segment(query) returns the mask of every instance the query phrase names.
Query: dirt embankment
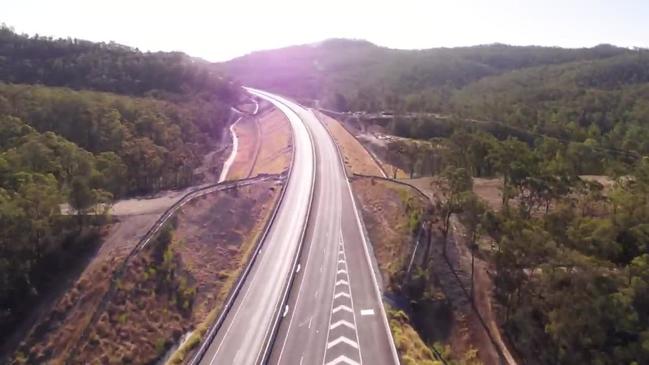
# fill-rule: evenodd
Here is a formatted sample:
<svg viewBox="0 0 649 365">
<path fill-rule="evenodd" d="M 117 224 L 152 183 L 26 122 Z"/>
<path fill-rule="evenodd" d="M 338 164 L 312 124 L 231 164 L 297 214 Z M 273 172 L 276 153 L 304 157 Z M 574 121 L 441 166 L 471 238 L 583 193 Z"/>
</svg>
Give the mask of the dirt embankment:
<svg viewBox="0 0 649 365">
<path fill-rule="evenodd" d="M 144 235 L 155 223 L 162 213 L 186 194 L 190 189 L 177 191 L 166 191 L 147 198 L 135 198 L 120 200 L 111 207 L 110 212 L 113 221 L 104 231 L 103 242 L 92 259 L 67 291 L 61 294 L 52 307 L 40 314 L 18 350 L 16 359 L 27 357 L 34 359 L 51 356 L 54 363 L 60 355 L 69 351 L 81 334 L 95 309 L 108 289 L 110 279 L 113 272 Z"/>
<path fill-rule="evenodd" d="M 158 214 L 146 214 L 131 217 L 127 220 L 114 222 L 108 230 L 107 237 L 95 256 L 69 290 L 58 299 L 53 307 L 41 315 L 36 324 L 23 341 L 15 355 L 18 364 L 22 358 L 28 358 L 34 363 L 41 363 L 40 359 L 50 358 L 54 359 L 68 352 L 89 320 L 95 308 L 108 288 L 110 278 L 113 270 L 124 258 L 156 219 Z"/>
<path fill-rule="evenodd" d="M 245 117 L 233 128 L 239 139 L 239 144 L 235 159 L 227 176 L 227 180 L 232 180 L 256 176 L 262 174 L 278 174 L 284 172 L 290 165 L 292 150 L 292 131 L 289 123 L 283 113 L 275 108 L 271 108 L 257 116 Z"/>
<path fill-rule="evenodd" d="M 344 161 L 345 167 L 350 175 L 353 173 L 374 176 L 383 176 L 381 169 L 367 150 L 359 143 L 357 139 L 344 128 L 341 123 L 321 112 L 314 111 L 319 119 L 324 125 L 332 136 L 335 142 L 340 148 Z"/>
<path fill-rule="evenodd" d="M 399 303 L 405 289 L 404 281 L 413 250 L 416 244 L 414 233 L 428 210 L 430 209 L 428 201 L 414 190 L 406 186 L 380 179 L 355 177 L 352 182 L 353 190 L 359 201 L 363 217 L 386 288 L 390 296 L 397 296 L 393 303 L 406 311 L 394 309 L 387 312 L 390 318 L 390 325 L 402 364 L 438 364 L 431 348 L 414 328 L 409 316 L 412 312 L 407 304 Z"/>
<path fill-rule="evenodd" d="M 369 134 L 359 129 L 357 123 L 352 123 L 348 120 L 342 122 L 333 118 L 322 112 L 315 111 L 319 117 L 333 136 L 336 143 L 340 146 L 345 159 L 346 167 L 354 173 L 370 175 L 382 176 L 381 169 L 388 177 L 399 178 L 408 178 L 408 174 L 400 167 L 389 162 L 391 157 L 388 148 L 388 144 L 387 140 L 378 138 L 373 134 Z"/>
<path fill-rule="evenodd" d="M 215 192 L 186 205 L 177 215 L 177 225 L 167 241 L 159 238 L 130 260 L 124 275 L 119 281 L 116 291 L 87 338 L 78 338 L 108 286 L 112 271 L 122 258 L 123 241 L 140 239 L 130 236 L 134 231 L 122 229 L 103 245 L 102 250 L 114 243 L 114 249 L 98 256 L 71 290 L 63 296 L 45 320 L 33 330 L 14 358 L 14 363 L 63 363 L 72 347 L 77 343 L 79 351 L 70 363 L 149 363 L 161 357 L 182 335 L 198 326 L 214 308 L 218 309 L 248 256 L 272 208 L 281 186 L 279 182 L 269 181 L 241 188 Z M 141 217 L 135 216 L 128 219 L 131 224 Z"/>
<path fill-rule="evenodd" d="M 363 219 L 374 247 L 374 251 L 384 282 L 388 288 L 398 284 L 397 275 L 407 266 L 412 248 L 413 234 L 417 228 L 420 220 L 428 208 L 429 203 L 412 189 L 406 186 L 381 179 L 365 178 L 353 178 L 352 185 L 354 192 L 359 199 L 363 214 Z"/>
</svg>

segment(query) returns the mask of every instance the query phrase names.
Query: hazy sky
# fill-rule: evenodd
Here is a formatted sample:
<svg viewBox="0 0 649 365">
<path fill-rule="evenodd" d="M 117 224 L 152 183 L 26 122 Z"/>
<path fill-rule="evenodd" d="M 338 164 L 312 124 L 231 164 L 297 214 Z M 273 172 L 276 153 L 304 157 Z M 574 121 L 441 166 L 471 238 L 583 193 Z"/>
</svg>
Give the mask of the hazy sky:
<svg viewBox="0 0 649 365">
<path fill-rule="evenodd" d="M 498 42 L 519 45 L 529 44 L 570 47 L 593 46 L 600 43 L 609 43 L 621 46 L 649 47 L 649 0 L 556 0 L 534 1 L 494 0 L 475 1 L 457 0 L 265 0 L 254 1 L 238 0 L 154 0 L 0 0 L 0 20 L 21 33 L 80 38 L 95 41 L 113 41 L 146 50 L 178 50 L 213 61 L 225 60 L 257 50 L 318 41 L 334 37 L 366 39 L 377 44 L 394 48 L 419 48 L 463 46 Z"/>
</svg>

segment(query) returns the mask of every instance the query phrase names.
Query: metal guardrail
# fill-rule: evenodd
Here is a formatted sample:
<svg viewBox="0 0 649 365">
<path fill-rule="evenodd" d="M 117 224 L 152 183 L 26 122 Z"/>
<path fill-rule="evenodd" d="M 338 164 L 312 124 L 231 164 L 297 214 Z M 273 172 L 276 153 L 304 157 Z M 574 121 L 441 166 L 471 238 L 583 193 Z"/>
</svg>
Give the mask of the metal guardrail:
<svg viewBox="0 0 649 365">
<path fill-rule="evenodd" d="M 456 270 L 445 255 L 443 258 L 453 276 L 466 298 L 470 301 L 472 309 L 476 315 L 484 330 L 494 346 L 501 359 L 504 358 L 503 352 L 499 345 L 495 340 L 493 335 L 471 297 L 468 291 L 462 282 Z M 354 174 L 355 176 L 365 178 L 373 178 L 391 182 L 409 187 L 413 189 L 430 201 L 430 198 L 420 189 L 414 185 L 406 182 L 389 178 L 359 174 Z M 446 361 L 440 352 L 433 348 L 433 350 L 440 360 L 446 364 Z"/>
<path fill-rule="evenodd" d="M 284 307 L 288 301 L 291 288 L 295 279 L 299 258 L 301 257 L 307 228 L 311 218 L 313 200 L 316 182 L 316 172 L 317 170 L 315 144 L 311 131 L 305 125 L 312 147 L 312 156 L 314 163 L 311 179 L 311 184 L 310 195 L 307 210 L 308 214 L 301 232 L 300 243 L 297 251 L 294 256 L 290 274 L 285 284 L 282 299 L 279 304 L 275 309 L 275 320 L 271 326 L 271 330 L 265 341 L 265 345 L 258 363 L 263 364 L 267 362 L 270 356 L 272 347 L 276 339 L 277 334 L 279 330 L 279 326 L 283 317 L 281 314 Z M 299 114 L 287 105 L 279 100 L 275 99 L 293 111 L 299 118 Z M 295 153 L 295 147 L 292 152 Z"/>
<path fill-rule="evenodd" d="M 89 335 L 92 328 L 97 322 L 100 316 L 105 310 L 108 303 L 114 294 L 116 289 L 117 283 L 122 276 L 130 260 L 138 253 L 143 250 L 158 233 L 170 217 L 180 208 L 189 202 L 194 199 L 213 192 L 250 185 L 255 183 L 274 179 L 278 179 L 278 175 L 266 175 L 251 179 L 232 180 L 228 182 L 211 184 L 198 188 L 187 193 L 165 211 L 156 221 L 124 259 L 122 261 L 112 275 L 109 287 L 95 309 L 89 321 L 84 328 L 76 343 L 69 352 L 64 363 L 70 363 L 77 354 L 82 343 Z"/>
<path fill-rule="evenodd" d="M 406 186 L 415 190 L 423 197 L 428 200 L 430 200 L 430 197 L 424 193 L 421 189 L 414 185 L 404 181 L 387 177 L 383 177 L 379 176 L 369 175 L 354 173 L 354 177 L 371 178 L 377 179 L 394 183 Z"/>
<path fill-rule="evenodd" d="M 382 301 L 382 278 L 373 251 L 373 246 L 370 239 L 369 234 L 362 218 L 362 212 L 360 212 L 357 204 L 356 203 L 356 198 L 349 182 L 349 176 L 344 165 L 344 159 L 341 150 L 330 131 L 326 127 L 323 121 L 319 119 L 315 113 L 313 113 L 325 129 L 334 143 L 341 163 L 343 164 L 343 170 L 350 193 L 357 220 L 360 226 L 367 260 L 371 271 L 376 293 L 381 303 L 380 308 L 383 323 L 391 344 L 391 350 L 395 364 L 400 364 L 400 361 L 392 333 Z M 372 256 L 370 258 L 370 252 L 372 252 Z M 371 260 L 373 256 L 375 260 Z"/>
<path fill-rule="evenodd" d="M 244 283 L 253 265 L 256 260 L 271 227 L 275 219 L 280 206 L 284 200 L 285 190 L 293 170 L 293 164 L 295 157 L 295 132 L 293 131 L 293 145 L 290 164 L 287 174 L 287 181 L 283 186 L 279 197 L 274 206 L 272 215 L 266 222 L 262 235 L 260 235 L 257 241 L 255 250 L 253 254 L 229 295 L 217 320 L 208 330 L 206 338 L 202 341 L 201 345 L 195 355 L 189 363 L 191 365 L 195 365 L 199 364 L 223 323 Z M 270 348 L 278 327 L 279 315 L 276 315 L 276 320 L 272 326 L 271 333 L 265 341 L 264 349 L 261 355 L 261 362 L 264 363 L 270 354 Z M 281 310 L 285 301 L 286 300 L 282 300 L 278 310 L 276 312 Z M 291 283 L 295 271 L 295 267 L 293 267 L 290 281 Z M 296 259 L 301 251 L 301 244 Z M 310 205 L 308 210 L 310 211 Z"/>
<path fill-rule="evenodd" d="M 361 146 L 371 157 L 381 172 L 383 176 L 387 178 L 388 176 L 386 171 L 378 157 L 368 148 L 364 145 L 354 133 L 346 126 L 344 122 L 340 122 L 340 124 Z M 326 113 L 329 113 L 333 112 L 322 108 L 318 111 L 330 117 L 332 117 Z M 331 118 L 334 119 L 336 118 Z"/>
</svg>

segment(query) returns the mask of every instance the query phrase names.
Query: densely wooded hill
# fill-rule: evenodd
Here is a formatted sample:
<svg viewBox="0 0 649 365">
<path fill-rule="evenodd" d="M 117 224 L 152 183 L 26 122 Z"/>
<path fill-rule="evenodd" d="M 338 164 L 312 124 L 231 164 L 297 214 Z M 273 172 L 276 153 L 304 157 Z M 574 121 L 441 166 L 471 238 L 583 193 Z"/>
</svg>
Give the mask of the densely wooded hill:
<svg viewBox="0 0 649 365">
<path fill-rule="evenodd" d="M 39 297 L 49 280 L 62 270 L 69 269 L 97 237 L 99 218 L 60 216 L 59 205 L 67 202 L 81 214 L 98 204 L 131 194 L 151 193 L 159 190 L 185 187 L 195 182 L 194 170 L 208 150 L 214 149 L 230 117 L 230 107 L 239 97 L 240 91 L 224 76 L 215 71 L 208 63 L 180 53 L 144 53 L 122 45 L 97 43 L 73 39 L 56 39 L 19 35 L 3 25 L 0 29 L 0 334 L 0 343 Z"/>
<path fill-rule="evenodd" d="M 334 107 L 344 107 L 336 103 L 335 95 L 339 94 L 349 101 L 348 106 L 354 109 L 370 110 L 381 108 L 394 109 L 405 96 L 427 90 L 435 90 L 439 92 L 450 92 L 488 76 L 498 75 L 514 70 L 537 66 L 558 64 L 577 61 L 602 59 L 629 53 L 625 49 L 604 45 L 588 49 L 567 49 L 543 47 L 516 47 L 499 44 L 472 47 L 417 50 L 397 50 L 380 47 L 364 41 L 338 40 L 334 39 L 315 44 L 290 47 L 283 49 L 257 52 L 227 62 L 223 66 L 231 75 L 246 84 L 274 90 L 298 97 L 320 99 Z"/>
<path fill-rule="evenodd" d="M 492 45 L 463 48 L 410 51 L 384 49 L 366 42 L 338 40 L 316 44 L 255 53 L 226 63 L 223 67 L 246 84 L 272 89 L 303 99 L 319 99 L 325 106 L 340 110 L 389 111 L 395 114 L 385 126 L 393 134 L 430 142 L 390 141 L 387 153 L 390 162 L 416 175 L 434 173 L 443 181 L 441 192 L 447 198 L 434 211 L 444 223 L 455 213 L 465 225 L 474 241 L 468 249 L 491 261 L 501 324 L 514 350 L 525 364 L 640 364 L 649 362 L 649 169 L 649 53 L 645 50 L 628 50 L 605 45 L 587 49 L 569 49 Z M 502 210 L 487 210 L 472 191 L 472 177 L 502 177 Z M 584 174 L 605 174 L 617 179 L 611 188 L 579 177 Z M 411 304 L 427 300 L 427 289 L 415 295 L 403 293 Z M 427 265 L 421 277 L 429 277 L 434 286 L 434 271 Z M 480 236 L 488 239 L 489 245 L 474 245 Z"/>
<path fill-rule="evenodd" d="M 9 28 L 3 26 L 0 30 L 0 80 L 11 83 L 43 84 L 50 86 L 62 86 L 78 89 L 88 89 L 134 95 L 157 94 L 161 93 L 192 94 L 200 92 L 206 92 L 224 101 L 236 95 L 222 74 L 215 72 L 208 62 L 194 58 L 179 52 L 141 52 L 130 47 L 114 43 L 97 43 L 76 39 L 57 39 L 39 36 L 29 37 L 15 33 Z"/>
</svg>

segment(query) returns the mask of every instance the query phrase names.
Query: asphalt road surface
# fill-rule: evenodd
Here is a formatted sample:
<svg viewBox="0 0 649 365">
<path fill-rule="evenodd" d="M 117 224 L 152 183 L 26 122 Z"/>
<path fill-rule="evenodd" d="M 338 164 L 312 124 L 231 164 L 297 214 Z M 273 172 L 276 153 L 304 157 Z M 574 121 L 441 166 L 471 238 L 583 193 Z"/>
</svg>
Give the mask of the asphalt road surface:
<svg viewBox="0 0 649 365">
<path fill-rule="evenodd" d="M 396 364 L 398 360 L 389 330 L 371 261 L 353 199 L 335 144 L 326 130 L 311 111 L 287 100 L 280 99 L 299 115 L 311 133 L 315 144 L 317 161 L 315 195 L 304 249 L 300 259 L 301 269 L 291 289 L 288 315 L 282 320 L 270 359 L 271 364 L 321 364 L 325 365 L 344 364 L 365 364 L 369 365 Z"/>
<path fill-rule="evenodd" d="M 287 116 L 293 129 L 295 151 L 292 171 L 286 186 L 285 197 L 280 206 L 274 221 L 265 239 L 260 253 L 253 265 L 249 274 L 231 309 L 202 359 L 201 364 L 234 364 L 232 365 L 260 363 L 266 340 L 277 318 L 276 309 L 280 302 L 289 276 L 293 270 L 293 261 L 300 245 L 310 203 L 314 170 L 313 145 L 305 126 L 296 114 L 292 113 L 286 106 L 277 105 Z"/>
<path fill-rule="evenodd" d="M 269 360 L 271 364 L 311 365 L 360 364 L 372 365 L 397 364 L 398 360 L 383 308 L 380 291 L 349 184 L 333 140 L 312 112 L 289 100 L 266 92 L 249 89 L 250 92 L 271 102 L 286 114 L 294 130 L 295 160 L 283 202 L 259 256 L 233 306 L 202 360 L 202 364 L 255 364 L 259 362 L 267 339 L 276 318 L 275 310 L 281 302 L 283 286 L 292 272 L 292 259 L 298 251 L 303 225 L 306 219 L 311 187 L 311 176 L 315 171 L 315 187 L 303 250 L 299 258 L 299 269 L 291 288 L 287 306 L 272 347 Z"/>
</svg>

